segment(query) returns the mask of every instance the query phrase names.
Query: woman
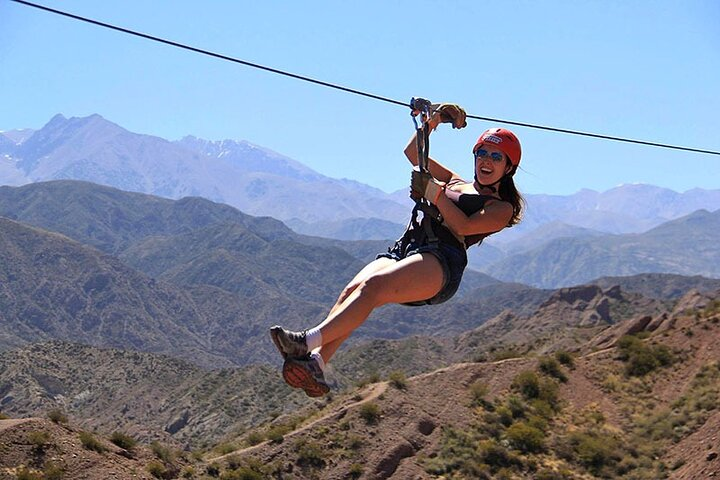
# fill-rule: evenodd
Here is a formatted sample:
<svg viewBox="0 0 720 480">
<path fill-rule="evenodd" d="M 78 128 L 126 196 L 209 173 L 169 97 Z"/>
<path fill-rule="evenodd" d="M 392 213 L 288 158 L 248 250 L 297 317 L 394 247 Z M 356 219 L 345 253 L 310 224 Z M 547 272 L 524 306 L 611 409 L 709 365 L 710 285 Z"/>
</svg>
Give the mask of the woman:
<svg viewBox="0 0 720 480">
<path fill-rule="evenodd" d="M 413 198 L 423 197 L 436 206 L 442 217 L 442 222 L 425 215 L 423 227 L 410 227 L 395 245 L 361 270 L 345 288 L 324 321 L 315 327 L 301 332 L 293 332 L 278 326 L 271 327 L 271 338 L 284 358 L 283 377 L 290 386 L 303 389 L 311 397 L 322 396 L 330 390 L 324 376 L 325 365 L 351 333 L 362 324 L 375 308 L 390 303 L 413 305 L 436 304 L 446 301 L 457 291 L 467 260 L 466 249 L 491 234 L 517 223 L 520 219 L 523 201 L 513 182 L 513 176 L 520 162 L 521 148 L 517 138 L 510 130 L 495 128 L 484 132 L 473 147 L 474 160 L 474 182 L 466 182 L 457 174 L 431 158 L 427 161 L 429 173 L 413 170 L 411 189 Z M 442 122 L 452 122 L 457 129 L 465 126 L 464 111 L 453 105 L 463 114 L 460 126 L 456 115 L 443 115 L 442 107 L 427 120 L 432 131 Z M 414 134 L 403 152 L 414 166 L 418 165 L 416 138 Z"/>
</svg>

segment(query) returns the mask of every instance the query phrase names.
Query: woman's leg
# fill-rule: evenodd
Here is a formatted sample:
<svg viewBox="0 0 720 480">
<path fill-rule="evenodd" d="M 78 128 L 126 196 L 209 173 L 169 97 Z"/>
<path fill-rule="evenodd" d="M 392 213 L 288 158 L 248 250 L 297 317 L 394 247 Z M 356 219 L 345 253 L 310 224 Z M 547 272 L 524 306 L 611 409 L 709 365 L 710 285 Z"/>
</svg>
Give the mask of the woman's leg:
<svg viewBox="0 0 720 480">
<path fill-rule="evenodd" d="M 374 273 L 397 263 L 397 261 L 390 258 L 381 257 L 366 265 L 364 268 L 359 271 L 343 290 L 326 318 L 332 316 L 335 312 L 357 287 L 365 280 Z"/>
<path fill-rule="evenodd" d="M 397 263 L 397 260 L 384 257 L 380 257 L 367 265 L 348 283 L 339 296 L 335 304 L 331 309 L 326 318 L 333 316 L 336 312 L 349 297 L 356 288 L 364 281 L 373 274 Z M 350 336 L 350 332 L 346 335 L 336 339 L 323 345 L 320 352 L 324 360 L 329 362 L 330 359 L 343 342 Z"/>
<path fill-rule="evenodd" d="M 444 278 L 442 268 L 437 258 L 430 253 L 414 254 L 401 260 L 371 271 L 352 288 L 352 281 L 343 293 L 349 292 L 344 299 L 342 295 L 326 319 L 320 325 L 323 342 L 320 353 L 325 361 L 329 360 L 343 341 L 365 321 L 374 308 L 389 303 L 404 303 L 431 298 L 441 290 Z"/>
</svg>

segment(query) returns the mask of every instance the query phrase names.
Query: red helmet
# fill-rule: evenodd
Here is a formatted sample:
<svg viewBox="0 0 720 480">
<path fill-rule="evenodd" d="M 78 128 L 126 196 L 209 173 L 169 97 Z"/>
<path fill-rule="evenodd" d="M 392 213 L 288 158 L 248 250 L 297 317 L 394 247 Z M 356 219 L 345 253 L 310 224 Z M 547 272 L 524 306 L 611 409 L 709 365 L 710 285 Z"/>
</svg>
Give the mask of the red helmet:
<svg viewBox="0 0 720 480">
<path fill-rule="evenodd" d="M 481 145 L 486 144 L 491 144 L 499 149 L 509 158 L 510 162 L 516 169 L 519 164 L 521 156 L 521 146 L 519 141 L 515 134 L 509 130 L 502 128 L 491 128 L 482 133 L 473 148 L 473 154 L 478 150 Z"/>
</svg>

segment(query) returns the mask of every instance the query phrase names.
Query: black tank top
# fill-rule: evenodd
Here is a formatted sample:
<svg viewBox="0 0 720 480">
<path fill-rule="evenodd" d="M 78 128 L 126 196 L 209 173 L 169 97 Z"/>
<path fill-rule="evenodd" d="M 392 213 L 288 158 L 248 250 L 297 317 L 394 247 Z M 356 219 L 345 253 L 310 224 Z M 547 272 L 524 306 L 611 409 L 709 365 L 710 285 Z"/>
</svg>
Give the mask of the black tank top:
<svg viewBox="0 0 720 480">
<path fill-rule="evenodd" d="M 488 195 L 463 193 L 452 190 L 448 187 L 470 183 L 460 179 L 456 179 L 448 183 L 444 193 L 466 215 L 470 216 L 482 210 L 488 200 L 499 200 L 498 198 Z M 473 245 L 480 243 L 488 236 L 498 231 L 471 235 L 465 237 L 465 249 Z M 452 232 L 446 226 L 441 225 L 442 228 L 447 230 L 452 236 Z"/>
</svg>

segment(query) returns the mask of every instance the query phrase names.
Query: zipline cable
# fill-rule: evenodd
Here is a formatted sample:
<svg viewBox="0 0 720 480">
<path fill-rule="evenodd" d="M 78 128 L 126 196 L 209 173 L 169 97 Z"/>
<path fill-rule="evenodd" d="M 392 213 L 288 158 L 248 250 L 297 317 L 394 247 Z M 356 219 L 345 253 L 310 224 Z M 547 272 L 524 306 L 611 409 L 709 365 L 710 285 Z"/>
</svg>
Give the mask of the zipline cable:
<svg viewBox="0 0 720 480">
<path fill-rule="evenodd" d="M 99 21 L 23 0 L 9 0 L 13 2 L 69 18 L 167 45 L 235 63 L 338 90 L 409 108 L 408 103 L 323 81 L 254 63 L 173 41 Z M 673 145 L 627 138 L 553 127 L 473 115 L 467 115 L 468 118 L 554 132 L 622 142 L 699 153 L 715 155 L 720 156 L 720 152 L 711 150 Z"/>
</svg>

